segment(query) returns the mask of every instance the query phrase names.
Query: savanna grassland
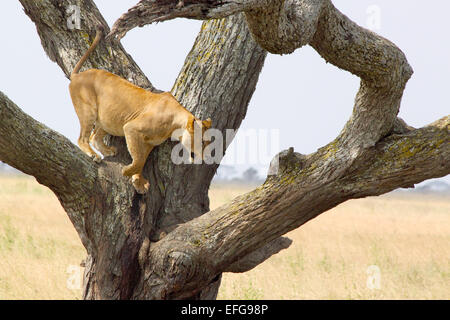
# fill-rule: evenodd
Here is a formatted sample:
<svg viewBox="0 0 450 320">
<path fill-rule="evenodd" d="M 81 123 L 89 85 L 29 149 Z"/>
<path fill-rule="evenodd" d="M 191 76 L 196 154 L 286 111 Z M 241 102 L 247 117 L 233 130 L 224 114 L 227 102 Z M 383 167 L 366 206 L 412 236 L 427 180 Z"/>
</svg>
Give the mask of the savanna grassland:
<svg viewBox="0 0 450 320">
<path fill-rule="evenodd" d="M 392 194 L 386 196 L 349 201 L 327 212 L 287 235 L 294 241 L 293 245 L 246 274 L 224 274 L 219 299 L 450 299 L 450 199 L 444 196 Z M 28 176 L 0 176 L 0 299 L 81 299 L 80 283 L 82 270 L 79 266 L 86 254 L 73 227 L 53 193 Z M 212 209 L 249 190 L 247 186 L 214 185 L 210 191 Z"/>
</svg>

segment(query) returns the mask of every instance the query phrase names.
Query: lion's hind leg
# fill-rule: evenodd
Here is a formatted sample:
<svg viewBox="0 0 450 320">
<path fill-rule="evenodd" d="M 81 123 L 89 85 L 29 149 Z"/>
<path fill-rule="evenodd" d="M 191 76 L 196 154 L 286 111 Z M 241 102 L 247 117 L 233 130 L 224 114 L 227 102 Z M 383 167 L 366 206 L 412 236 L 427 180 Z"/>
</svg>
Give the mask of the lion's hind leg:
<svg viewBox="0 0 450 320">
<path fill-rule="evenodd" d="M 91 148 L 90 143 L 90 139 L 91 133 L 94 128 L 94 125 L 97 118 L 97 113 L 96 109 L 85 103 L 78 101 L 76 102 L 74 101 L 75 110 L 79 119 L 80 125 L 80 135 L 78 140 L 78 144 L 81 150 L 86 154 L 92 158 L 97 162 L 101 162 L 101 157 Z"/>
</svg>

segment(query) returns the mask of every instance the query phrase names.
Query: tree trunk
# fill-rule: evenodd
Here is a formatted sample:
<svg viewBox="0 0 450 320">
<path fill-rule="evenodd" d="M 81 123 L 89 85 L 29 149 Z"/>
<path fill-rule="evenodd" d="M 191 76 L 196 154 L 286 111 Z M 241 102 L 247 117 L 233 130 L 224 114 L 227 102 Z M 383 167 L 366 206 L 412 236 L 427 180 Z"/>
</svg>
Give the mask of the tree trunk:
<svg viewBox="0 0 450 320">
<path fill-rule="evenodd" d="M 409 187 L 426 179 L 443 176 L 450 172 L 450 118 L 446 117 L 422 129 L 413 129 L 396 117 L 405 85 L 413 72 L 403 53 L 389 41 L 356 25 L 332 6 L 331 1 L 297 0 L 242 0 L 221 1 L 199 0 L 181 2 L 144 0 L 117 21 L 110 36 L 119 38 L 135 26 L 182 16 L 197 19 L 222 18 L 205 22 L 172 89 L 172 95 L 198 118 L 212 118 L 215 129 L 239 129 L 254 90 L 268 50 L 275 53 L 287 53 L 309 43 L 328 61 L 359 76 L 362 80 L 352 116 L 340 134 L 334 141 L 310 155 L 300 155 L 291 149 L 280 153 L 274 160 L 267 181 L 255 190 L 209 213 L 208 189 L 218 164 L 176 165 L 170 160 L 174 142 L 168 141 L 153 150 L 144 168 L 144 174 L 152 185 L 146 195 L 137 194 L 129 180 L 121 175 L 121 168 L 131 162 L 123 137 L 108 137 L 108 143 L 118 148 L 118 155 L 98 164 L 93 162 L 67 139 L 26 115 L 0 92 L 0 160 L 30 175 L 54 191 L 77 231 L 87 251 L 83 298 L 88 299 L 212 299 L 216 297 L 222 272 L 245 272 L 290 245 L 291 241 L 281 236 L 345 200 L 386 193 L 398 187 Z M 92 1 L 20 0 L 27 14 L 35 23 L 45 51 L 67 76 L 93 39 L 95 26 L 99 24 L 110 30 Z M 86 67 L 105 68 L 148 90 L 157 91 L 117 41 L 103 41 L 87 62 Z M 69 5 L 80 5 L 81 30 L 71 29 L 65 24 Z"/>
<path fill-rule="evenodd" d="M 208 188 L 218 165 L 174 165 L 170 159 L 173 142 L 169 141 L 153 150 L 144 169 L 144 174 L 151 182 L 150 192 L 144 196 L 135 193 L 128 180 L 121 176 L 121 167 L 131 161 L 123 138 L 115 137 L 109 141 L 120 150 L 118 156 L 103 162 L 97 169 L 95 183 L 100 183 L 101 189 L 93 188 L 88 192 L 79 190 L 85 194 L 90 192 L 89 207 L 78 215 L 83 216 L 81 223 L 85 229 L 88 254 L 86 265 L 84 299 L 129 299 L 141 274 L 138 258 L 141 245 L 156 241 L 179 225 L 209 211 Z M 216 129 L 238 128 L 246 113 L 247 107 L 256 85 L 266 54 L 251 38 L 242 15 L 238 15 L 227 19 L 213 20 L 204 24 L 172 90 L 178 101 L 199 118 L 212 117 Z M 108 30 L 103 19 L 92 1 L 83 1 L 81 10 L 82 30 L 68 30 L 63 23 L 67 7 L 78 2 L 70 0 L 61 7 L 56 0 L 39 2 L 22 0 L 25 11 L 35 23 L 47 54 L 69 75 L 73 67 L 88 47 L 94 35 L 93 31 L 96 24 L 101 23 Z M 155 90 L 151 84 L 119 44 L 100 43 L 98 54 L 93 54 L 86 66 L 107 69 L 145 88 Z M 220 281 L 215 281 L 214 290 L 208 289 L 196 293 L 194 297 L 214 298 Z M 231 79 L 230 74 L 237 74 L 240 69 L 239 75 Z M 202 86 L 208 82 L 207 90 Z M 120 61 L 110 59 L 120 57 Z M 123 68 L 124 64 L 132 68 Z"/>
</svg>

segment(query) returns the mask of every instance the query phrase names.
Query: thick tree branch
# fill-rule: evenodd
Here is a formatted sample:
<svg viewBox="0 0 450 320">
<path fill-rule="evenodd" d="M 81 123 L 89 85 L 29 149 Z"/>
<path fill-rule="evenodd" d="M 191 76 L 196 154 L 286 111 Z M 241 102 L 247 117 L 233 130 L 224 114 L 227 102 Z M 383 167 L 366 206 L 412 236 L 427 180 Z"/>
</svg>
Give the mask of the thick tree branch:
<svg viewBox="0 0 450 320">
<path fill-rule="evenodd" d="M 84 215 L 91 211 L 91 198 L 97 178 L 97 165 L 66 138 L 25 114 L 10 100 L 0 91 L 0 160 L 27 174 L 34 176 L 38 182 L 48 187 L 57 195 L 68 214 L 86 248 L 91 246 L 87 236 Z"/>
<path fill-rule="evenodd" d="M 241 12 L 245 12 L 248 25 L 254 38 L 261 47 L 272 53 L 283 54 L 290 53 L 309 42 L 315 33 L 317 22 L 322 10 L 323 5 L 326 0 L 229 0 L 225 1 L 217 0 L 166 0 L 162 1 L 150 0 L 143 0 L 130 9 L 116 21 L 108 37 L 120 40 L 130 30 L 135 27 L 182 17 L 192 19 L 207 20 L 213 18 L 221 18 Z"/>
<path fill-rule="evenodd" d="M 334 149 L 333 143 L 308 156 L 302 156 L 287 152 L 280 160 L 280 169 L 278 175 L 270 176 L 262 186 L 247 194 L 239 197 L 227 204 L 179 227 L 149 249 L 151 269 L 157 272 L 147 275 L 146 281 L 154 284 L 160 281 L 171 284 L 159 290 L 155 284 L 148 298 L 169 298 L 174 295 L 178 297 L 190 296 L 200 282 L 206 284 L 219 273 L 231 269 L 234 263 L 263 245 L 300 226 L 325 211 L 347 200 L 386 193 L 400 187 L 407 187 L 427 179 L 440 177 L 450 174 L 450 115 L 428 126 L 402 134 L 394 134 L 387 137 L 368 150 L 338 179 L 329 179 L 330 173 L 338 168 L 328 159 L 336 157 L 339 151 Z"/>
<path fill-rule="evenodd" d="M 241 12 L 256 6 L 264 5 L 267 0 L 228 0 L 226 1 L 212 0 L 142 0 L 119 18 L 114 24 L 108 37 L 118 40 L 124 37 L 128 31 L 136 27 L 141 27 L 148 24 L 165 21 L 180 17 L 202 20 L 215 19 L 223 18 L 239 12 Z"/>
<path fill-rule="evenodd" d="M 350 152 L 356 156 L 361 148 L 371 147 L 378 141 L 392 130 L 399 110 L 401 100 L 406 83 L 413 73 L 412 69 L 402 51 L 391 42 L 376 34 L 357 25 L 336 9 L 331 2 L 327 2 L 320 18 L 316 33 L 310 44 L 329 62 L 360 77 L 361 81 L 361 86 L 355 100 L 355 104 L 352 116 L 341 133 L 337 141 L 340 145 L 345 146 Z"/>
</svg>

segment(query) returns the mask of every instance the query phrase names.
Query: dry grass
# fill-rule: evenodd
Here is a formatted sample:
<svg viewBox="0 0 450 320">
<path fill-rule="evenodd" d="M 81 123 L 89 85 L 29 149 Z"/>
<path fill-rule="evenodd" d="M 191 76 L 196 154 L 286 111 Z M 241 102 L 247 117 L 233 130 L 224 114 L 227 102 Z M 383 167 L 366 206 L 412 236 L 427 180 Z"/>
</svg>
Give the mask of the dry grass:
<svg viewBox="0 0 450 320">
<path fill-rule="evenodd" d="M 80 290 L 69 290 L 66 285 L 72 274 L 67 272 L 70 266 L 78 266 L 85 255 L 85 251 L 73 227 L 53 193 L 48 189 L 38 184 L 35 180 L 24 176 L 19 177 L 0 177 L 0 299 L 80 299 Z"/>
<path fill-rule="evenodd" d="M 244 274 L 224 274 L 219 299 L 450 299 L 450 200 L 431 196 L 389 195 L 381 197 L 349 201 L 327 212 L 287 235 L 294 241 L 290 248 L 273 257 L 253 270 Z M 368 266 L 377 265 L 380 271 L 380 289 L 368 289 Z M 217 198 L 219 192 L 212 190 L 212 198 Z"/>
<path fill-rule="evenodd" d="M 219 299 L 450 299 L 450 293 L 450 222 L 450 199 L 422 196 L 389 196 L 348 201 L 287 235 L 295 241 L 292 246 L 246 274 L 224 274 Z M 68 289 L 67 282 L 71 276 L 67 268 L 78 266 L 85 254 L 75 231 L 56 198 L 49 190 L 28 177 L 0 177 L 0 299 L 80 299 L 80 290 Z M 212 209 L 247 191 L 248 187 L 214 186 L 210 192 Z M 366 284 L 368 276 L 367 269 L 371 264 L 380 268 L 380 289 L 369 289 Z"/>
</svg>

